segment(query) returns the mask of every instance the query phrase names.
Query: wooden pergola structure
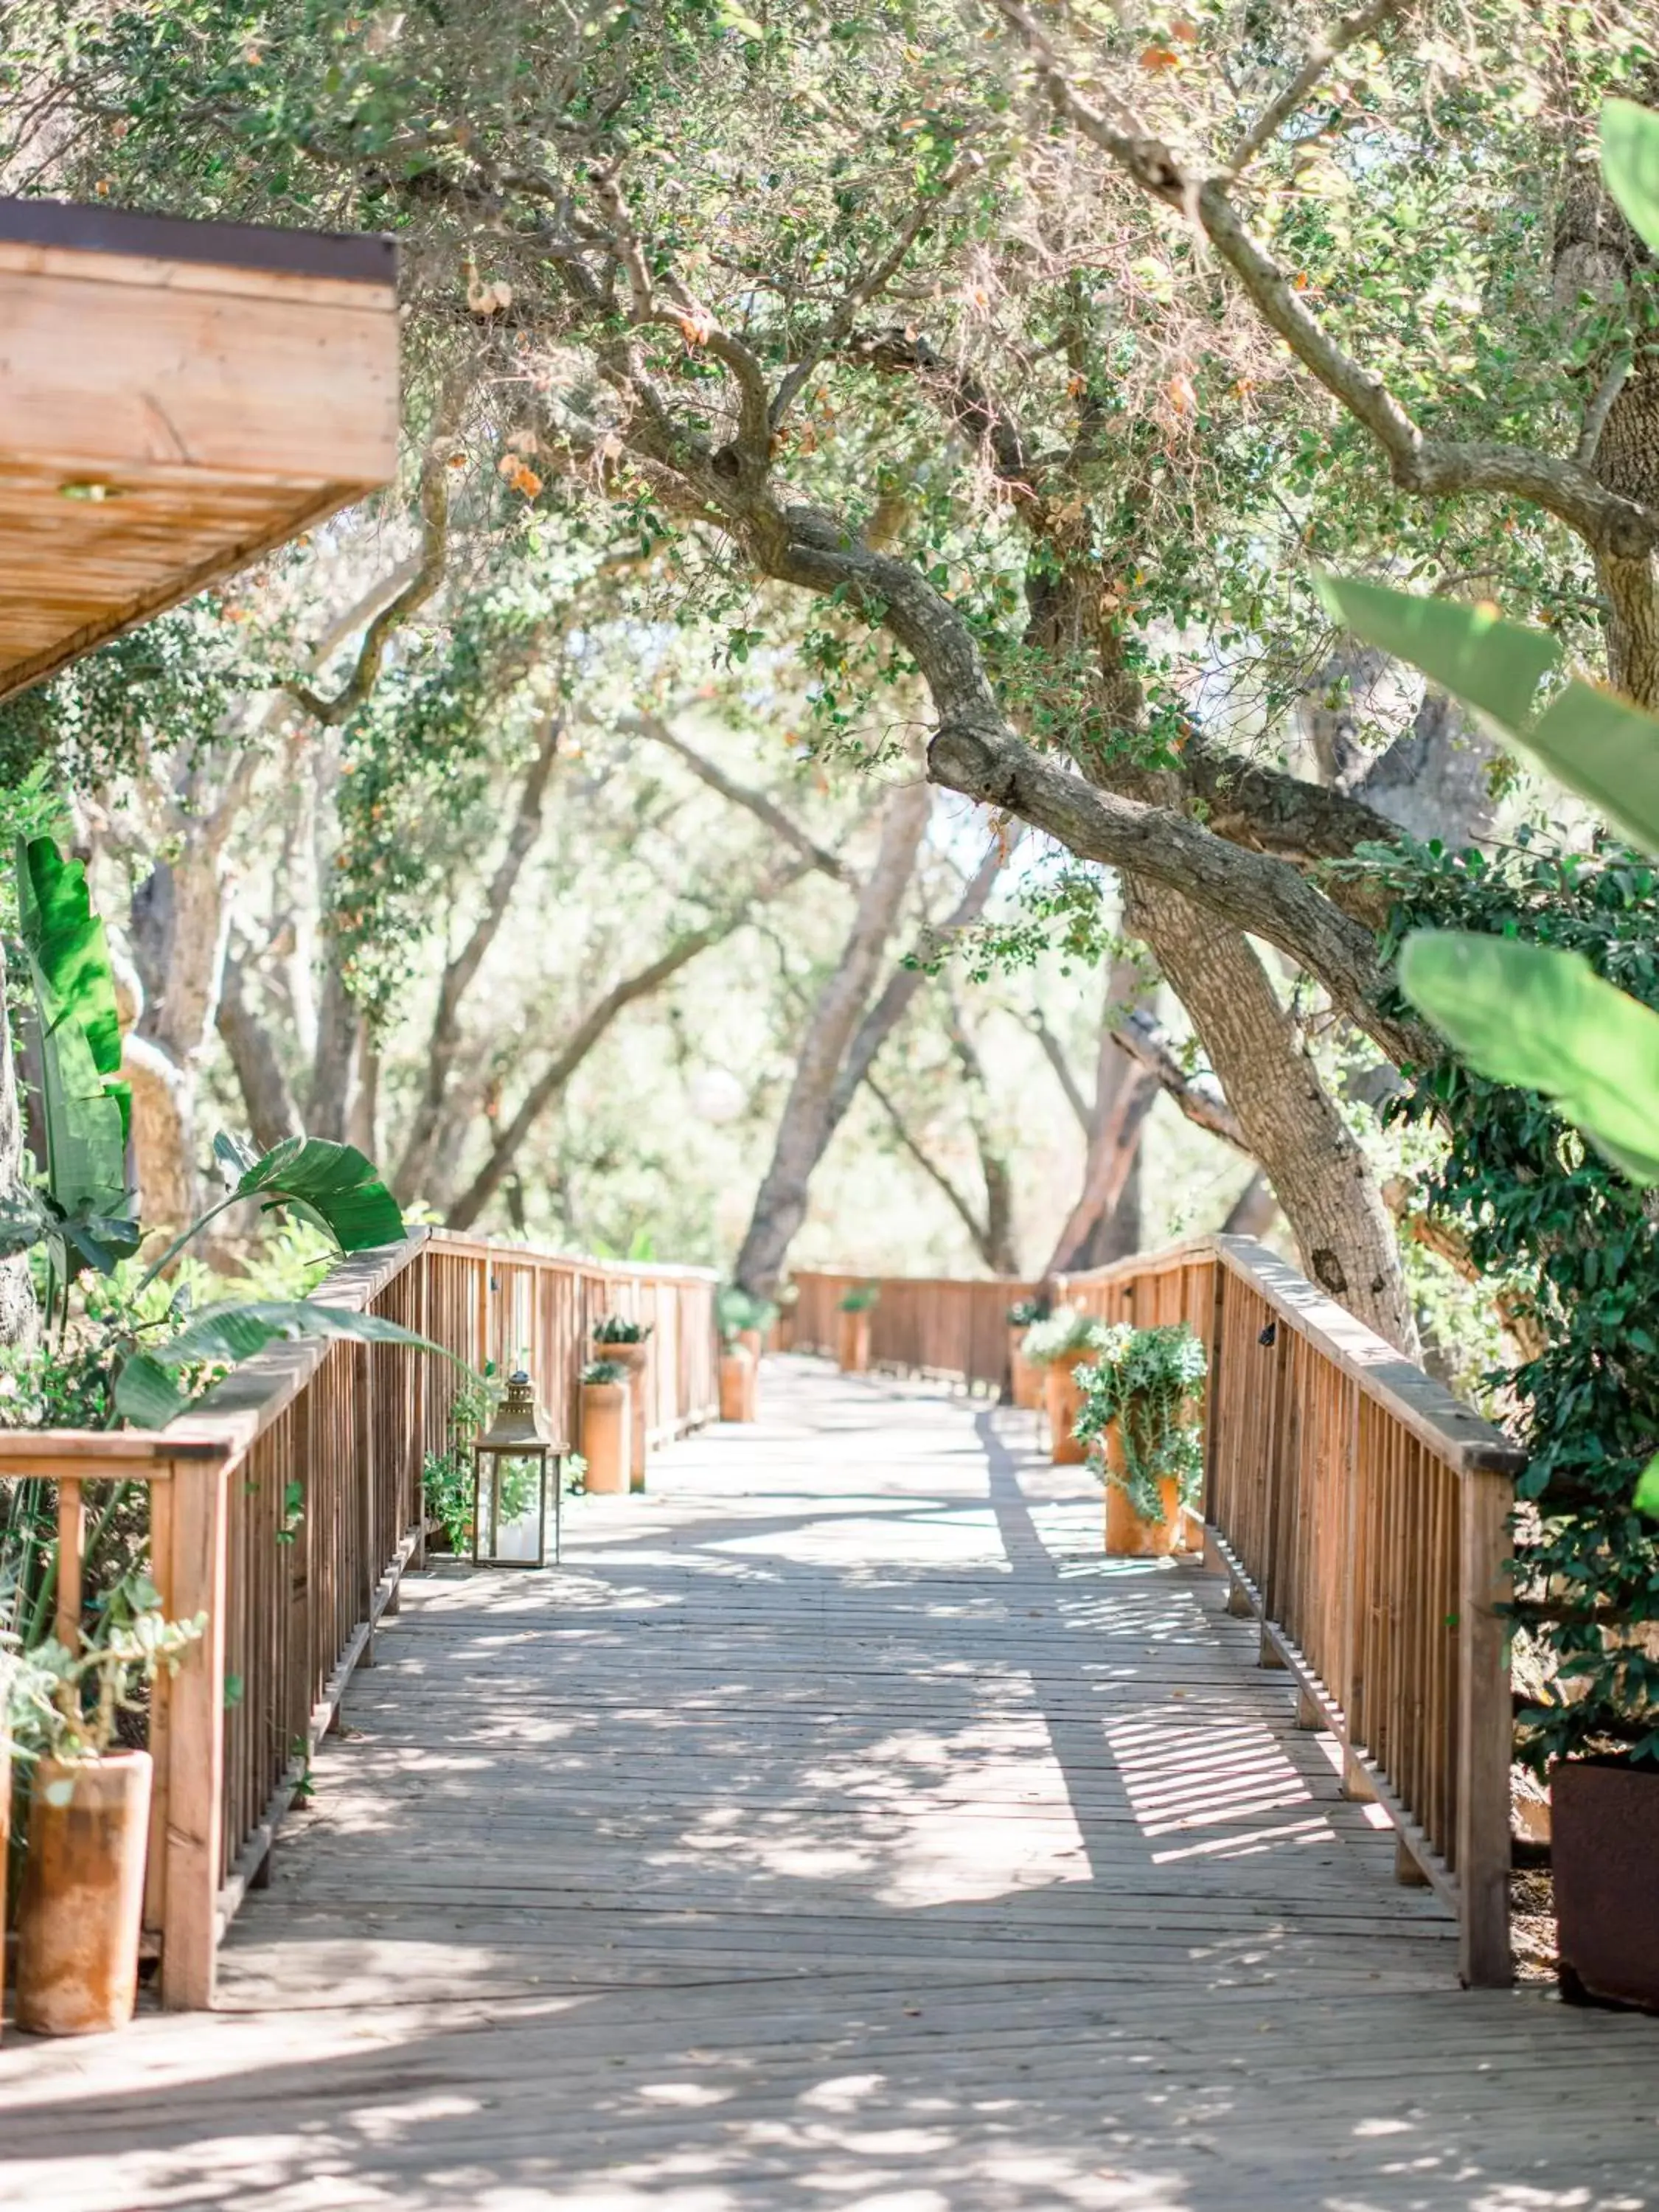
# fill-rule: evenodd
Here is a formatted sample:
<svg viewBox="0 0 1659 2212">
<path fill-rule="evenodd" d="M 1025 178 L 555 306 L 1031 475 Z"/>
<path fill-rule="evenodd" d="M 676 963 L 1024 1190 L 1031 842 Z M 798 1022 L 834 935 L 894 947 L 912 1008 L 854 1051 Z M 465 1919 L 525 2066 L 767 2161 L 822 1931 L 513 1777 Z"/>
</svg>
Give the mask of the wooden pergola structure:
<svg viewBox="0 0 1659 2212">
<path fill-rule="evenodd" d="M 86 650 L 198 591 L 393 478 L 398 463 L 398 392 L 395 246 L 390 239 L 174 219 L 45 201 L 0 199 L 0 699 L 41 679 Z"/>
</svg>

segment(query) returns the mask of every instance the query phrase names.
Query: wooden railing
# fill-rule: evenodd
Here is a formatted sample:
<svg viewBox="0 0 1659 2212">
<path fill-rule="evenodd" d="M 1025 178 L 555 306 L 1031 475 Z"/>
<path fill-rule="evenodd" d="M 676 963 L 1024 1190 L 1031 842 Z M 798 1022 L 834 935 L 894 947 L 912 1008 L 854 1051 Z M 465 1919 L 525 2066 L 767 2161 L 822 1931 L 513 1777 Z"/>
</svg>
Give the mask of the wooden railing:
<svg viewBox="0 0 1659 2212">
<path fill-rule="evenodd" d="M 1011 1303 L 1035 1293 L 1035 1282 L 1004 1278 L 975 1280 L 913 1278 L 878 1278 L 843 1273 L 796 1271 L 790 1279 L 797 1295 L 790 1310 L 787 1340 L 793 1349 L 834 1354 L 838 1346 L 839 1301 L 847 1291 L 869 1283 L 877 1283 L 880 1294 L 871 1312 L 871 1358 L 873 1365 L 1000 1391 L 1007 1375 L 1010 1334 L 1007 1313 Z"/>
<path fill-rule="evenodd" d="M 1289 1669 L 1303 1725 L 1330 1730 L 1341 1747 L 1346 1789 L 1381 1806 L 1398 1833 L 1401 1878 L 1431 1882 L 1460 1920 L 1462 1976 L 1470 1985 L 1504 1985 L 1510 1978 L 1508 1913 L 1511 1695 L 1504 1617 L 1514 1486 L 1523 1456 L 1497 1431 L 1286 1265 L 1251 1240 L 1221 1237 L 1199 1241 L 1052 1283 L 1054 1296 L 1102 1318 L 1151 1325 L 1186 1320 L 1204 1340 L 1211 1365 L 1205 1406 L 1206 1556 L 1231 1579 L 1230 1608 L 1261 1621 L 1262 1664 Z M 875 1314 L 896 1316 L 890 1336 L 876 1330 L 873 1357 L 975 1382 L 1001 1371 L 991 1320 L 1027 1286 L 1008 1282 L 946 1285 L 883 1279 Z M 829 1349 L 822 1317 L 854 1275 L 802 1277 L 796 1342 Z M 932 1298 L 941 1310 L 933 1334 L 915 1309 Z"/>
<path fill-rule="evenodd" d="M 58 1635 L 68 1641 L 80 1631 L 82 1484 L 133 1479 L 149 1487 L 152 1573 L 169 1618 L 206 1616 L 206 1632 L 173 1678 L 157 1681 L 149 1724 L 155 1771 L 145 1911 L 147 1947 L 159 1952 L 162 2002 L 179 2008 L 212 2004 L 218 1938 L 250 1886 L 265 1878 L 275 1831 L 381 1619 L 397 1608 L 398 1577 L 422 1542 L 422 1472 L 425 1454 L 443 1450 L 459 1370 L 405 1348 L 338 1341 L 277 1346 L 240 1366 L 188 1414 L 159 1434 L 0 1431 L 0 1480 L 44 1475 L 59 1484 Z M 382 1315 L 416 1330 L 471 1365 L 526 1364 L 555 1439 L 575 1446 L 578 1376 L 594 1321 L 612 1310 L 650 1323 L 648 1432 L 658 1444 L 716 1416 L 719 1407 L 712 1272 L 603 1262 L 419 1231 L 406 1243 L 343 1264 L 313 1294 L 321 1302 Z"/>
</svg>

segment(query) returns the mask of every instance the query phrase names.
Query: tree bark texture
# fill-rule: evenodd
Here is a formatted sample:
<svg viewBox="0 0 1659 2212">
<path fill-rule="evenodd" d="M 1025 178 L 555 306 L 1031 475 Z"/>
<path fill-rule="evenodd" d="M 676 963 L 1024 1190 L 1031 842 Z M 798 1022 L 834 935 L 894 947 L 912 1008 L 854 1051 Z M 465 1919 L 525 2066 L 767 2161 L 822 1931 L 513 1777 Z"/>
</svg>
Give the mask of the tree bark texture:
<svg viewBox="0 0 1659 2212">
<path fill-rule="evenodd" d="M 525 775 L 507 839 L 491 879 L 482 910 L 460 950 L 444 969 L 428 1044 L 422 1088 L 392 1186 L 400 1203 L 407 1205 L 425 1194 L 432 1174 L 436 1142 L 462 1037 L 462 1006 L 506 918 L 517 885 L 542 830 L 545 796 L 556 764 L 562 724 L 556 716 L 549 716 L 543 726 L 535 755 Z"/>
<path fill-rule="evenodd" d="M 246 963 L 234 956 L 227 958 L 216 1024 L 228 1054 L 241 1091 L 250 1138 L 260 1153 L 302 1132 L 301 1119 L 271 1035 L 250 1000 Z"/>
<path fill-rule="evenodd" d="M 836 1082 L 860 1024 L 885 947 L 897 923 L 931 811 L 932 793 L 920 781 L 899 787 L 885 804 L 877 856 L 861 889 L 852 926 L 837 964 L 812 1010 L 775 1142 L 775 1146 L 734 1269 L 736 1281 L 755 1295 L 769 1297 L 775 1292 L 791 1243 L 805 1215 L 811 1177 L 829 1142 Z"/>
<path fill-rule="evenodd" d="M 1416 1339 L 1390 1218 L 1364 1154 L 1300 1047 L 1292 1017 L 1279 1003 L 1259 956 L 1242 934 L 1164 887 L 1136 882 L 1131 887 L 1127 909 L 1133 927 L 1146 938 L 1191 1021 L 1255 1158 L 1267 1174 L 1296 1239 L 1304 1271 L 1332 1297 L 1401 1351 L 1414 1355 Z M 1301 1080 L 1286 1079 L 1287 1066 L 1300 1054 Z"/>
<path fill-rule="evenodd" d="M 1133 960 L 1119 959 L 1109 969 L 1097 1057 L 1094 1103 L 1088 1115 L 1085 1166 L 1079 1194 L 1059 1234 L 1046 1273 L 1080 1272 L 1133 1255 L 1140 1246 L 1139 1159 L 1144 1124 L 1160 1089 L 1157 1078 L 1127 1055 L 1114 1035 L 1114 1024 L 1133 1004 L 1141 988 L 1139 969 Z"/>
</svg>

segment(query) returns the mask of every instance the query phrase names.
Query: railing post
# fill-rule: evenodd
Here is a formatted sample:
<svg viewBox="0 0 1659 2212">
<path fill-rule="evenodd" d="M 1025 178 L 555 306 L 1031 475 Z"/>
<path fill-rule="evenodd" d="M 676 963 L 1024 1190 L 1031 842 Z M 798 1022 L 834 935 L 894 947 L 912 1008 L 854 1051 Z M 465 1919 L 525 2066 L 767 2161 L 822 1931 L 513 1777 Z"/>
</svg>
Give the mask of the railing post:
<svg viewBox="0 0 1659 2212">
<path fill-rule="evenodd" d="M 169 1557 L 155 1562 L 164 1608 L 169 1618 L 187 1620 L 206 1614 L 204 1633 L 184 1655 L 178 1674 L 166 1683 L 167 1764 L 161 1995 L 168 2009 L 210 2009 L 215 1996 L 223 1800 L 226 1628 L 226 1462 L 221 1458 L 175 1460 L 170 1475 L 172 1500 Z"/>
<path fill-rule="evenodd" d="M 1459 1690 L 1457 1875 L 1461 1909 L 1460 1974 L 1467 1987 L 1505 1987 L 1512 1979 L 1508 1906 L 1512 1704 L 1505 1622 L 1497 1609 L 1508 1595 L 1509 1524 L 1513 1504 L 1512 1478 L 1490 1470 L 1466 1468 L 1462 1476 L 1462 1555 L 1458 1632 Z"/>
</svg>

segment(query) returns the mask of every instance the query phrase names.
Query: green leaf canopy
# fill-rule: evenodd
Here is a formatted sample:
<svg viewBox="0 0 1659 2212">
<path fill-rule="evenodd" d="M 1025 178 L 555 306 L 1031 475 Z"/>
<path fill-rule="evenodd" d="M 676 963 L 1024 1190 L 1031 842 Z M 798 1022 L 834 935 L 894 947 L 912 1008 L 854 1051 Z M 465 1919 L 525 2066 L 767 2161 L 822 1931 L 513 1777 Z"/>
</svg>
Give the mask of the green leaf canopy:
<svg viewBox="0 0 1659 2212">
<path fill-rule="evenodd" d="M 1421 932 L 1407 939 L 1400 962 L 1402 988 L 1474 1069 L 1493 1080 L 1535 1090 L 1549 1099 L 1625 1173 L 1639 1184 L 1659 1184 L 1659 1015 L 1599 977 L 1580 955 L 1508 939 L 1445 932 Z"/>
</svg>

